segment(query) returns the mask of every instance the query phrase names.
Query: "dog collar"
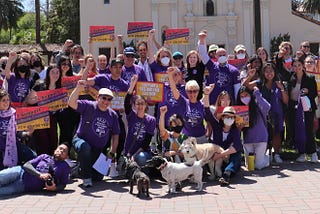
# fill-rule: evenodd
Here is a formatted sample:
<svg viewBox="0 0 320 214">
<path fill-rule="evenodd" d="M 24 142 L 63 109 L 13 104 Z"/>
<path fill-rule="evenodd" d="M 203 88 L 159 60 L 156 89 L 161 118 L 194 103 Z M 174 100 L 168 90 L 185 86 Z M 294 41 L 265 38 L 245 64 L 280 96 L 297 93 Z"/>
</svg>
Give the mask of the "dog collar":
<svg viewBox="0 0 320 214">
<path fill-rule="evenodd" d="M 167 166 L 167 162 L 165 162 L 165 163 L 160 165 L 158 169 L 161 171 Z"/>
</svg>

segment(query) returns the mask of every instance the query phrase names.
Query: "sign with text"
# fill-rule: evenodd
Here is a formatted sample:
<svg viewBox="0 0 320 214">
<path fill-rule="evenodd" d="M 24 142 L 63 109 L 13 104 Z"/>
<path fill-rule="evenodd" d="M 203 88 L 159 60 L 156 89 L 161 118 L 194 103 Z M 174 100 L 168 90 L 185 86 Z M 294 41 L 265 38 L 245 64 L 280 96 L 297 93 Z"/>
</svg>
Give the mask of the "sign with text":
<svg viewBox="0 0 320 214">
<path fill-rule="evenodd" d="M 68 93 L 68 95 L 69 97 L 76 86 L 78 82 L 81 78 L 83 76 L 66 76 L 68 77 L 63 77 L 61 81 L 61 86 L 67 89 Z M 88 87 L 84 87 L 86 88 L 80 93 L 80 95 L 84 95 L 88 93 Z"/>
<path fill-rule="evenodd" d="M 169 80 L 168 81 L 168 76 L 167 72 L 162 72 L 158 73 L 155 73 L 155 82 L 168 82 Z"/>
<path fill-rule="evenodd" d="M 49 109 L 47 106 L 38 106 L 34 107 L 24 107 L 18 108 L 16 109 L 17 119 L 17 131 L 22 131 L 27 130 L 29 126 L 31 126 L 35 129 L 43 129 L 50 128 L 50 124 Z"/>
<path fill-rule="evenodd" d="M 163 102 L 164 92 L 164 83 L 160 83 L 144 82 L 137 82 L 136 87 L 136 94 L 146 97 L 148 102 Z"/>
<path fill-rule="evenodd" d="M 128 92 L 113 92 L 114 96 L 113 100 L 112 98 L 111 108 L 115 110 L 124 109 L 124 100 L 127 93 Z"/>
<path fill-rule="evenodd" d="M 249 127 L 249 107 L 247 106 L 231 106 L 235 109 L 236 113 L 236 117 L 235 122 L 237 125 L 240 124 L 244 124 L 244 127 Z M 217 113 L 222 113 L 224 108 L 225 107 L 219 107 Z"/>
<path fill-rule="evenodd" d="M 149 30 L 153 29 L 153 23 L 151 22 L 128 22 L 128 27 L 127 34 L 129 38 L 147 38 L 149 33 Z"/>
<path fill-rule="evenodd" d="M 114 35 L 115 27 L 113 26 L 90 26 L 89 29 L 89 34 L 92 39 L 93 42 L 112 42 L 114 39 Z"/>
<path fill-rule="evenodd" d="M 189 44 L 189 37 L 190 39 L 189 33 L 189 29 L 187 28 L 180 28 L 178 29 L 166 29 L 165 34 L 165 40 L 170 44 Z"/>
<path fill-rule="evenodd" d="M 229 58 L 228 63 L 234 66 L 238 69 L 240 69 L 244 67 L 245 67 L 246 63 L 247 65 L 247 60 L 249 59 L 244 58 L 246 59 L 230 59 Z"/>
<path fill-rule="evenodd" d="M 49 107 L 49 111 L 55 111 L 68 107 L 68 92 L 66 88 L 60 88 L 58 89 L 49 90 L 41 91 L 37 92 L 38 100 L 39 98 L 38 105 L 41 106 L 47 106 Z"/>
</svg>

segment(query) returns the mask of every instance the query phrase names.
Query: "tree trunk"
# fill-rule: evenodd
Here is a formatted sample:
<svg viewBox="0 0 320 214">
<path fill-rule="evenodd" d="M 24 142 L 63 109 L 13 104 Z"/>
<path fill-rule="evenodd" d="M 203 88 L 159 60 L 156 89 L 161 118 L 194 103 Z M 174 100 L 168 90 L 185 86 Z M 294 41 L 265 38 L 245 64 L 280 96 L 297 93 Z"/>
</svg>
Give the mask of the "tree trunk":
<svg viewBox="0 0 320 214">
<path fill-rule="evenodd" d="M 40 44 L 41 42 L 40 27 L 40 0 L 35 0 L 35 4 L 36 20 L 36 44 Z"/>
</svg>

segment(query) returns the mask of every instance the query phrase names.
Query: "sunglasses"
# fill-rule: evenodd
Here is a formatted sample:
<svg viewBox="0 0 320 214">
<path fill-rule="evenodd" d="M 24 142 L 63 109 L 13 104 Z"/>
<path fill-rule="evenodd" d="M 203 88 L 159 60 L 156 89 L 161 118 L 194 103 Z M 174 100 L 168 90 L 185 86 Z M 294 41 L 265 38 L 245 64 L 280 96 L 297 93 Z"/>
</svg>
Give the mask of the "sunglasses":
<svg viewBox="0 0 320 214">
<path fill-rule="evenodd" d="M 124 55 L 128 58 L 134 58 L 134 55 L 130 54 L 126 55 Z"/>
<path fill-rule="evenodd" d="M 70 64 L 68 63 L 63 63 L 60 65 L 65 66 L 70 66 Z"/>
<path fill-rule="evenodd" d="M 190 94 L 194 93 L 198 93 L 200 91 L 198 90 L 187 90 L 186 92 Z"/>
<path fill-rule="evenodd" d="M 314 64 L 316 62 L 312 61 L 307 61 L 304 63 L 309 64 Z"/>
<path fill-rule="evenodd" d="M 100 96 L 101 99 L 105 101 L 112 101 L 113 98 L 111 97 L 104 96 Z"/>
<path fill-rule="evenodd" d="M 182 60 L 182 57 L 173 57 L 174 60 Z"/>
<path fill-rule="evenodd" d="M 302 46 L 305 48 L 310 48 L 310 46 L 304 45 Z"/>
</svg>

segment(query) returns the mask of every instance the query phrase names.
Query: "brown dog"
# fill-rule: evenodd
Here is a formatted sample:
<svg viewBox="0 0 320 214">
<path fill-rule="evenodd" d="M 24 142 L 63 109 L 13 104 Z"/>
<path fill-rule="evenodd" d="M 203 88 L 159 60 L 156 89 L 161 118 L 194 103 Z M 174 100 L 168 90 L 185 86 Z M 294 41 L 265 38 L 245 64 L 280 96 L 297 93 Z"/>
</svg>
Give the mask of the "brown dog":
<svg viewBox="0 0 320 214">
<path fill-rule="evenodd" d="M 138 192 L 137 196 L 140 197 L 143 193 L 148 197 L 150 197 L 149 194 L 150 180 L 148 176 L 143 172 L 141 170 L 140 166 L 134 161 L 129 161 L 126 167 L 126 176 L 129 180 L 130 186 L 130 194 L 133 194 L 133 186 L 136 185 L 137 185 Z"/>
<path fill-rule="evenodd" d="M 212 158 L 215 153 L 220 153 L 224 151 L 223 148 L 215 144 L 210 143 L 198 144 L 197 145 L 196 138 L 192 137 L 187 138 L 182 144 L 179 149 L 183 154 L 186 164 L 191 165 L 195 162 L 194 161 L 202 159 L 204 164 L 208 163 L 209 169 L 211 174 L 209 178 L 211 180 L 215 180 L 216 176 L 221 177 L 222 175 L 221 166 L 222 168 L 223 159 L 218 159 L 217 161 L 213 161 Z"/>
</svg>

